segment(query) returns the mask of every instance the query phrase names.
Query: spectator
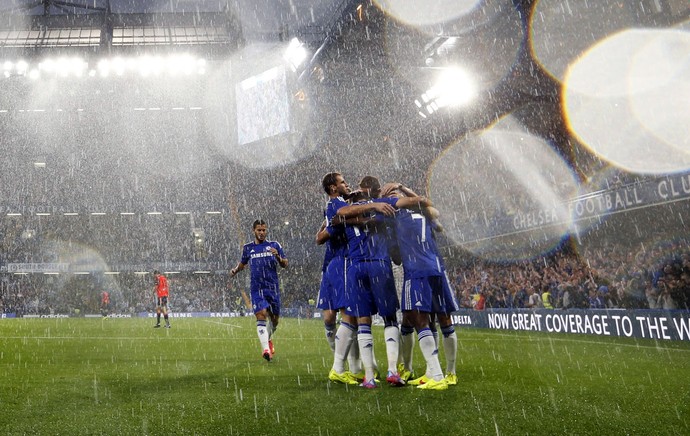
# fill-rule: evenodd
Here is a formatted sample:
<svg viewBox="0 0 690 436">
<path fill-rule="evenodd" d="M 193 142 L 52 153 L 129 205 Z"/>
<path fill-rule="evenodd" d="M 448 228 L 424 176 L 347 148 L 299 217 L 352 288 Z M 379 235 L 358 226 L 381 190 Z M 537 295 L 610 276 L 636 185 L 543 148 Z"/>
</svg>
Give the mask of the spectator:
<svg viewBox="0 0 690 436">
<path fill-rule="evenodd" d="M 549 288 L 547 286 L 542 293 L 541 298 L 543 306 L 546 309 L 553 309 L 554 307 L 552 299 L 552 295 Z"/>
<path fill-rule="evenodd" d="M 589 304 L 589 308 L 592 309 L 601 309 L 605 307 L 603 301 L 600 296 L 598 291 L 594 289 L 590 289 L 588 298 Z"/>
<path fill-rule="evenodd" d="M 657 309 L 658 305 L 659 295 L 652 283 L 648 283 L 645 290 L 645 294 L 649 308 L 650 309 Z"/>
<path fill-rule="evenodd" d="M 573 307 L 572 300 L 571 302 L 571 297 L 572 287 L 569 285 L 559 285 L 559 289 L 560 287 L 562 289 L 561 294 L 561 308 L 564 309 L 568 309 Z"/>
<path fill-rule="evenodd" d="M 528 286 L 527 291 L 528 299 L 526 307 L 533 309 L 544 308 L 543 303 L 541 297 L 535 290 L 533 286 Z"/>
<path fill-rule="evenodd" d="M 661 291 L 659 295 L 657 303 L 657 307 L 666 310 L 673 310 L 677 309 L 676 303 L 671 294 L 670 288 L 664 279 L 659 279 L 658 284 L 660 287 Z"/>
<path fill-rule="evenodd" d="M 480 311 L 485 310 L 486 306 L 486 297 L 484 292 L 482 291 L 481 291 L 477 294 L 475 302 L 474 309 Z"/>
</svg>

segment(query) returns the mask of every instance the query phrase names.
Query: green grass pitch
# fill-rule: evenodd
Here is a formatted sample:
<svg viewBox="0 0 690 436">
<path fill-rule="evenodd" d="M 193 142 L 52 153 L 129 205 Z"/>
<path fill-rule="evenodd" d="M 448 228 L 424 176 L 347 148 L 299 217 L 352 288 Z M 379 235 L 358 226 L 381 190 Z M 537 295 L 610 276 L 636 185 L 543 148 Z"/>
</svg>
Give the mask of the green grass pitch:
<svg viewBox="0 0 690 436">
<path fill-rule="evenodd" d="M 207 435 L 343 435 L 582 434 L 690 434 L 690 343 L 537 333 L 458 329 L 458 384 L 446 391 L 422 391 L 412 387 L 396 388 L 385 386 L 373 391 L 329 383 L 326 377 L 332 362 L 320 320 L 283 319 L 275 336 L 276 356 L 271 364 L 261 359 L 254 318 L 172 318 L 173 329 L 152 329 L 153 319 L 0 319 L 0 435 L 34 434 Z M 384 367 L 385 355 L 382 327 L 374 327 L 377 359 Z M 422 373 L 425 367 L 419 349 L 415 349 L 415 369 Z"/>
</svg>

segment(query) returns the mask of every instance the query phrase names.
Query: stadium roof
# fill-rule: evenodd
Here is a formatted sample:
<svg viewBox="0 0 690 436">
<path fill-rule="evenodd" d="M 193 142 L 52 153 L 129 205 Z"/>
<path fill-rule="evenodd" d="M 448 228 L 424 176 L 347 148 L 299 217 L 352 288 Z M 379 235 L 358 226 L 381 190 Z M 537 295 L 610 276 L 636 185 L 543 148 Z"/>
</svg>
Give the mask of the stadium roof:
<svg viewBox="0 0 690 436">
<path fill-rule="evenodd" d="M 403 181 L 445 202 L 445 214 L 465 213 L 453 222 L 459 230 L 476 218 L 476 226 L 489 227 L 494 204 L 501 213 L 512 214 L 544 200 L 544 184 L 563 190 L 558 176 L 576 174 L 575 184 L 587 193 L 586 181 L 607 185 L 619 169 L 658 174 L 689 169 L 688 158 L 667 145 L 687 143 L 683 110 L 659 121 L 657 108 L 672 107 L 687 88 L 673 68 L 682 68 L 659 48 L 680 46 L 687 32 L 677 31 L 690 16 L 687 0 L 573 2 L 565 12 L 560 1 L 508 0 L 436 1 L 423 11 L 394 9 L 404 1 L 298 0 L 131 1 L 109 0 L 0 0 L 0 127 L 4 165 L 0 180 L 0 210 L 8 214 L 43 206 L 65 213 L 178 211 L 232 210 L 241 221 L 237 227 L 240 240 L 255 216 L 284 224 L 281 239 L 294 239 L 293 247 L 312 246 L 313 232 L 320 225 L 323 194 L 318 184 L 325 171 L 340 170 L 353 185 L 364 175 Z M 152 59 L 118 58 L 188 52 L 187 65 L 198 66 L 199 74 L 171 74 L 151 74 Z M 292 71 L 281 62 L 294 37 L 307 48 L 307 61 Z M 526 151 L 507 159 L 505 152 L 529 146 L 559 154 L 553 159 L 565 165 L 549 168 Z M 259 120 L 255 130 L 273 130 L 274 136 L 244 143 L 238 140 L 244 121 Z M 639 90 L 664 88 L 646 95 L 619 86 L 643 80 Z M 116 75 L 121 63 L 132 61 L 131 75 Z M 263 80 L 262 92 L 242 94 L 243 89 Z M 563 105 L 566 90 L 573 91 L 572 107 Z M 101 59 L 111 64 L 99 76 Z M 84 58 L 61 61 L 63 53 Z M 565 74 L 574 65 L 581 76 Z M 457 187 L 459 178 L 467 182 L 467 189 Z M 631 130 L 628 122 L 638 122 L 637 130 Z M 453 184 L 455 191 L 437 188 Z M 472 204 L 457 205 L 458 197 Z M 646 65 L 664 66 L 647 71 Z M 435 174 L 445 183 L 433 182 Z"/>
<path fill-rule="evenodd" d="M 222 44 L 237 47 L 245 41 L 277 41 L 297 37 L 306 42 L 319 45 L 341 17 L 355 6 L 351 0 L 289 1 L 276 0 L 268 1 L 241 0 L 232 2 L 214 1 L 122 1 L 118 0 L 70 1 L 51 0 L 31 1 L 3 0 L 0 4 L 1 19 L 0 48 L 14 48 L 99 47 L 142 45 L 199 45 Z"/>
</svg>

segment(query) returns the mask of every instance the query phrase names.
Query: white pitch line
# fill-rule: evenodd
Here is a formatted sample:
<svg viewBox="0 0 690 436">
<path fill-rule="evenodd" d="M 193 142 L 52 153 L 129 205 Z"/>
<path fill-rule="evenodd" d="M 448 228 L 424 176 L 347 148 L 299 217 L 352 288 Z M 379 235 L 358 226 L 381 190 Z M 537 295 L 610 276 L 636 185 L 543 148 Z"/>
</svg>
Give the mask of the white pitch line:
<svg viewBox="0 0 690 436">
<path fill-rule="evenodd" d="M 221 322 L 217 321 L 213 321 L 203 320 L 205 322 L 209 323 L 218 324 L 231 327 L 238 328 L 243 328 L 242 326 L 231 324 Z"/>
</svg>

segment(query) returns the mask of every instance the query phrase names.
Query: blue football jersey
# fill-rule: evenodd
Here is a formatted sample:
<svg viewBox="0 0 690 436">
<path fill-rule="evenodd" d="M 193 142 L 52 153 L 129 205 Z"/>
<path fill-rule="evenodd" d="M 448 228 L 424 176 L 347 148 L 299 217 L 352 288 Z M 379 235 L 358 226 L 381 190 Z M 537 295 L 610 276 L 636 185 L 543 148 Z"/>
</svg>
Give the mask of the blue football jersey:
<svg viewBox="0 0 690 436">
<path fill-rule="evenodd" d="M 420 212 L 403 209 L 396 211 L 396 230 L 399 248 L 406 277 L 417 277 L 443 274 L 442 263 L 432 230 L 432 225 L 429 219 Z"/>
<path fill-rule="evenodd" d="M 323 271 L 333 258 L 347 256 L 348 249 L 347 242 L 347 237 L 345 233 L 345 226 L 342 224 L 334 224 L 333 222 L 338 210 L 343 207 L 348 206 L 348 203 L 341 197 L 337 197 L 329 200 L 324 214 L 328 224 L 326 230 L 330 236 L 326 246 L 326 251 L 324 259 Z"/>
<path fill-rule="evenodd" d="M 281 245 L 277 242 L 267 240 L 261 243 L 251 242 L 244 245 L 240 262 L 249 265 L 251 273 L 251 287 L 254 289 L 279 289 L 278 267 L 279 265 L 275 256 L 271 253 L 270 248 L 274 247 L 282 258 L 286 257 Z"/>
<path fill-rule="evenodd" d="M 367 216 L 373 220 L 369 225 L 365 226 L 346 225 L 345 228 L 349 248 L 348 252 L 348 256 L 351 261 L 374 260 L 390 260 L 389 250 L 391 234 L 388 225 L 393 223 L 384 216 L 371 213 Z M 367 201 L 355 203 L 356 204 L 365 204 L 372 201 Z M 395 201 L 385 201 L 394 206 Z"/>
</svg>

